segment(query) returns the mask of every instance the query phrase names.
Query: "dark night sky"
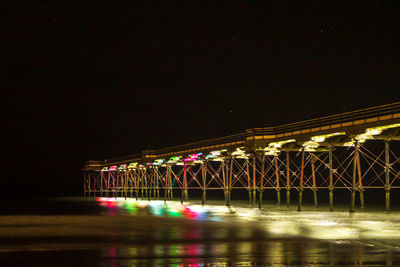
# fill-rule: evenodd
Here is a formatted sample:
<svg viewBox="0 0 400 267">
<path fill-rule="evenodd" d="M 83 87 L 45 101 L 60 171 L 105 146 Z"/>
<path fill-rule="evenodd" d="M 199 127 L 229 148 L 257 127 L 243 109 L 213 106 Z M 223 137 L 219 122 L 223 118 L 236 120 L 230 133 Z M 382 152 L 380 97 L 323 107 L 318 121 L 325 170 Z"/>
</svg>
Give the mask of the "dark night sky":
<svg viewBox="0 0 400 267">
<path fill-rule="evenodd" d="M 267 126 L 307 119 L 400 100 L 400 54 L 399 1 L 306 1 L 267 1 L 268 5 L 251 5 L 245 1 L 232 1 L 211 4 L 204 1 L 110 1 L 16 1 L 1 2 L 1 62 L 5 93 L 1 101 L 4 111 L 3 135 L 2 191 L 36 192 L 53 188 L 63 194 L 80 194 L 82 185 L 81 169 L 86 159 L 102 159 L 107 157 L 139 152 L 144 149 L 157 148 L 237 133 L 249 128 Z"/>
</svg>

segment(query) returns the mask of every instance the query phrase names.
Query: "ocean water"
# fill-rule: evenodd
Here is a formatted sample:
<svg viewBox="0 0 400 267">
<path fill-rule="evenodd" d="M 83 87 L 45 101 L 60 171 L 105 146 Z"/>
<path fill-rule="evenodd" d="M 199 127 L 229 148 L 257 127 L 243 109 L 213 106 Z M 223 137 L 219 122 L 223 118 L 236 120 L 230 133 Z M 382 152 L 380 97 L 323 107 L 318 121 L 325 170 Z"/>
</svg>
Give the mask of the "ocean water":
<svg viewBox="0 0 400 267">
<path fill-rule="evenodd" d="M 8 209 L 3 205 L 0 217 L 0 266 L 288 266 L 364 266 L 400 265 L 400 212 L 393 212 L 388 215 L 379 210 L 354 213 L 350 214 L 346 207 L 337 207 L 334 212 L 329 212 L 326 207 L 314 208 L 306 206 L 302 212 L 297 212 L 295 206 L 288 208 L 266 203 L 261 210 L 252 207 L 245 201 L 234 201 L 231 207 L 225 207 L 221 201 L 212 201 L 204 206 L 197 202 L 189 202 L 183 205 L 178 201 L 139 200 L 118 198 L 66 198 L 62 199 L 41 200 L 35 203 L 13 205 Z"/>
</svg>

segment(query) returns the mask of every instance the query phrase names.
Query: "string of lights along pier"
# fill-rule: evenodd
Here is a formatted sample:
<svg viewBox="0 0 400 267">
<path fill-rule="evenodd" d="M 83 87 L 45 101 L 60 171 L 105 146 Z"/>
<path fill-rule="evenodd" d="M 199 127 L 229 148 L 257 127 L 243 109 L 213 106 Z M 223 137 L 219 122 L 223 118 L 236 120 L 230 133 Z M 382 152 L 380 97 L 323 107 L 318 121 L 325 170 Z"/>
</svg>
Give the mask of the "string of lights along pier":
<svg viewBox="0 0 400 267">
<path fill-rule="evenodd" d="M 207 190 L 221 190 L 226 205 L 230 205 L 235 191 L 240 190 L 248 191 L 249 202 L 254 206 L 262 207 L 263 194 L 275 194 L 277 203 L 281 205 L 281 194 L 286 194 L 285 203 L 289 208 L 291 200 L 297 204 L 298 210 L 302 211 L 303 191 L 312 190 L 314 206 L 318 208 L 318 198 L 320 194 L 329 194 L 329 210 L 334 210 L 334 190 L 348 190 L 350 197 L 350 213 L 355 210 L 356 197 L 359 197 L 360 208 L 365 210 L 364 191 L 371 189 L 382 189 L 384 192 L 386 212 L 390 212 L 390 203 L 391 193 L 400 188 L 400 151 L 394 151 L 393 144 L 400 139 L 400 102 L 273 127 L 247 129 L 244 133 L 156 150 L 145 150 L 138 154 L 98 161 L 87 161 L 84 167 L 84 195 L 92 197 L 97 196 L 141 198 L 150 200 L 157 199 L 172 200 L 177 191 L 182 202 L 189 201 L 189 191 L 200 190 L 202 204 L 206 203 Z M 291 194 L 294 190 L 299 191 L 294 200 Z"/>
</svg>

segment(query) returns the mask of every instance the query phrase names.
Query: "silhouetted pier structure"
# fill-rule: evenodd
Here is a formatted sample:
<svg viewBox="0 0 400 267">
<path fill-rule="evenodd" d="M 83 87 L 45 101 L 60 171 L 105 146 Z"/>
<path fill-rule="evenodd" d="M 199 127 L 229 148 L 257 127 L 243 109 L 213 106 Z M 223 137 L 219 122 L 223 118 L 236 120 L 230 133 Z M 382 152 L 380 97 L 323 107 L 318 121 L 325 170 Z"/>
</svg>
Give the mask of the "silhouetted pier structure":
<svg viewBox="0 0 400 267">
<path fill-rule="evenodd" d="M 391 149 L 391 143 L 400 139 L 400 102 L 274 127 L 248 129 L 244 133 L 155 150 L 146 150 L 141 153 L 99 161 L 87 161 L 84 168 L 84 196 L 99 196 L 128 197 L 170 200 L 177 189 L 181 192 L 180 197 L 182 202 L 188 200 L 190 190 L 202 190 L 202 204 L 206 202 L 207 190 L 223 190 L 226 205 L 230 205 L 233 190 L 247 190 L 250 202 L 253 206 L 258 205 L 261 209 L 263 196 L 266 190 L 276 191 L 277 204 L 281 204 L 281 191 L 286 192 L 286 206 L 290 205 L 292 190 L 298 190 L 297 209 L 302 211 L 302 199 L 304 189 L 313 191 L 314 204 L 317 208 L 319 190 L 326 190 L 329 195 L 329 209 L 334 210 L 334 189 L 347 189 L 350 194 L 350 211 L 354 212 L 356 193 L 358 193 L 361 209 L 365 208 L 364 191 L 370 189 L 385 189 L 385 210 L 390 213 L 390 199 L 391 189 L 400 189 L 400 158 Z M 371 143 L 375 147 L 381 147 L 380 152 L 370 148 Z"/>
</svg>

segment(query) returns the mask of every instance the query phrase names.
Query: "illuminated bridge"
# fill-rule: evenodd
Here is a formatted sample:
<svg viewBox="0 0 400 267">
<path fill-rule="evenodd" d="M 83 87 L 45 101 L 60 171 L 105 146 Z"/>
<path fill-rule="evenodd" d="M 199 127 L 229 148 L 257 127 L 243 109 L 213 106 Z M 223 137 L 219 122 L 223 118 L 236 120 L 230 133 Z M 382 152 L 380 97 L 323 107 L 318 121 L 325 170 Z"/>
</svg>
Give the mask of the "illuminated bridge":
<svg viewBox="0 0 400 267">
<path fill-rule="evenodd" d="M 350 212 L 355 211 L 355 200 L 358 195 L 361 209 L 365 208 L 364 191 L 370 189 L 382 189 L 385 193 L 385 211 L 390 212 L 390 189 L 400 189 L 400 158 L 395 152 L 396 140 L 400 140 L 400 102 L 273 127 L 247 129 L 244 133 L 155 150 L 145 150 L 140 153 L 98 161 L 87 161 L 84 168 L 84 188 L 85 196 L 103 196 L 144 198 L 149 200 L 162 198 L 166 201 L 172 199 L 177 191 L 182 202 L 187 201 L 190 190 L 202 190 L 202 204 L 206 202 L 207 190 L 219 190 L 223 193 L 226 205 L 231 204 L 232 190 L 248 190 L 250 204 L 261 207 L 264 192 L 276 193 L 277 204 L 281 204 L 281 192 L 285 193 L 286 206 L 290 205 L 292 190 L 298 191 L 297 197 L 298 211 L 302 209 L 303 190 L 313 191 L 314 206 L 318 207 L 318 195 L 326 192 L 329 196 L 329 209 L 334 210 L 334 189 L 348 190 L 350 195 Z"/>
</svg>

